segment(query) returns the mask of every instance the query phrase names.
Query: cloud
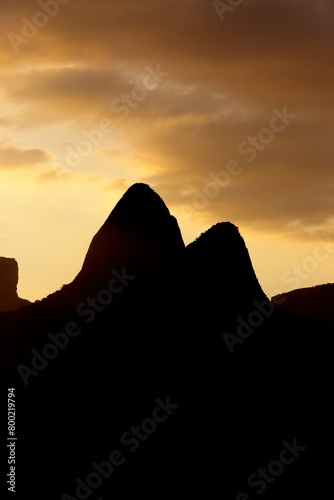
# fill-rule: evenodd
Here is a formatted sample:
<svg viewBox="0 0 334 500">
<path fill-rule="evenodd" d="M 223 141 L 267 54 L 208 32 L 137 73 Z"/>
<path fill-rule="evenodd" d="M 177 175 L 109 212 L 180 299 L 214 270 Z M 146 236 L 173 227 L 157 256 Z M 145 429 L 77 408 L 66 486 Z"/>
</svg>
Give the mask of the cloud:
<svg viewBox="0 0 334 500">
<path fill-rule="evenodd" d="M 112 98 L 132 87 L 119 72 L 100 68 L 93 68 L 31 69 L 25 73 L 23 77 L 16 73 L 7 78 L 6 96 L 12 103 L 21 105 L 25 103 L 25 107 L 21 114 L 26 124 L 41 123 L 63 120 L 70 120 L 74 121 L 93 116 L 99 116 L 108 113 Z"/>
<path fill-rule="evenodd" d="M 2 144 L 0 147 L 0 169 L 8 169 L 27 168 L 36 166 L 40 164 L 45 163 L 50 159 L 50 155 L 46 152 L 41 149 L 35 148 L 27 148 L 23 149 L 10 145 L 6 144 Z"/>
<path fill-rule="evenodd" d="M 267 128 L 273 112 L 269 111 L 252 122 L 235 114 L 199 124 L 195 127 L 189 122 L 175 124 L 171 127 L 156 127 L 154 131 L 137 132 L 132 140 L 140 154 L 134 155 L 138 164 L 152 162 L 152 175 L 142 180 L 157 186 L 168 204 L 178 207 L 185 205 L 201 218 L 205 217 L 212 223 L 216 220 L 227 220 L 256 229 L 275 232 L 292 233 L 292 222 L 299 219 L 299 226 L 307 231 L 315 225 L 330 225 L 334 215 L 333 197 L 334 175 L 332 164 L 332 143 L 329 136 L 327 121 L 314 121 L 312 127 L 307 127 L 307 117 L 298 116 L 285 130 L 274 136 L 272 142 L 256 153 L 254 160 L 250 161 L 238 151 L 240 143 L 256 136 L 262 128 Z M 226 167 L 231 160 L 236 160 L 242 170 L 236 177 L 231 176 L 226 187 L 213 186 L 212 173 L 226 172 Z M 199 191 L 204 199 L 203 203 L 198 202 Z M 212 194 L 206 195 L 206 189 Z M 293 233 L 298 234 L 294 226 Z"/>
<path fill-rule="evenodd" d="M 121 190 L 124 192 L 129 188 L 131 184 L 125 179 L 123 178 L 115 178 L 114 180 L 106 182 L 104 185 L 104 189 L 113 191 L 116 190 Z"/>
<path fill-rule="evenodd" d="M 0 131 L 5 131 L 9 129 L 12 124 L 11 120 L 6 119 L 4 118 L 0 118 Z"/>
<path fill-rule="evenodd" d="M 257 2 L 246 0 L 229 15 L 225 22 L 221 22 L 211 2 L 200 2 L 181 0 L 141 1 L 129 0 L 119 3 L 102 0 L 94 3 L 94 7 L 86 0 L 73 0 L 63 6 L 57 16 L 38 32 L 13 60 L 13 52 L 9 42 L 3 51 L 11 55 L 11 67 L 16 64 L 21 68 L 22 56 L 27 64 L 75 64 L 82 67 L 113 67 L 119 63 L 139 69 L 149 64 L 160 64 L 173 78 L 182 80 L 186 83 L 201 82 L 223 86 L 230 91 L 247 99 L 251 97 L 261 102 L 280 88 L 282 97 L 286 103 L 286 95 L 294 92 L 295 98 L 309 92 L 312 86 L 314 91 L 321 88 L 329 89 L 329 82 L 318 77 L 325 71 L 324 65 L 331 60 L 330 47 L 334 36 L 332 28 L 334 7 L 331 1 L 313 2 L 280 0 L 269 3 L 265 0 Z M 20 31 L 22 27 L 21 15 L 25 14 L 31 20 L 38 5 L 28 5 L 22 0 L 7 7 L 8 11 L 2 30 Z M 330 64 L 326 70 L 332 72 Z"/>
<path fill-rule="evenodd" d="M 38 184 L 48 182 L 62 181 L 71 180 L 73 176 L 71 172 L 61 168 L 57 166 L 54 166 L 54 167 L 46 169 L 46 170 L 36 173 L 35 178 L 35 180 Z"/>
<path fill-rule="evenodd" d="M 37 33 L 15 58 L 11 52 L 11 75 L 8 79 L 7 90 L 9 98 L 30 101 L 32 119 L 35 103 L 49 115 L 63 113 L 64 118 L 108 112 L 111 100 L 131 88 L 131 75 L 136 75 L 148 65 L 160 64 L 162 69 L 170 73 L 170 78 L 185 87 L 199 85 L 208 93 L 222 92 L 233 100 L 267 109 L 272 104 L 293 106 L 299 109 L 310 108 L 327 113 L 329 101 L 333 106 L 331 77 L 333 77 L 332 50 L 334 39 L 333 21 L 334 7 L 331 1 L 312 2 L 279 0 L 274 2 L 260 1 L 245 1 L 232 12 L 222 24 L 211 2 L 181 0 L 143 1 L 126 0 L 120 4 L 101 0 L 91 6 L 91 2 L 72 0 L 61 8 L 59 14 Z M 7 22 L 3 29 L 21 30 L 21 14 L 32 20 L 37 5 L 28 6 L 21 0 L 11 7 L 7 5 Z M 12 52 L 9 42 L 5 50 Z M 183 107 L 181 95 L 178 104 Z M 155 116 L 161 108 L 157 105 Z"/>
<path fill-rule="evenodd" d="M 9 40 L 0 48 L 0 63 L 3 69 L 2 90 L 16 117 L 21 130 L 41 127 L 57 121 L 76 131 L 95 129 L 101 119 L 109 118 L 123 134 L 119 142 L 112 136 L 105 137 L 100 151 L 133 171 L 131 179 L 145 168 L 149 173 L 144 179 L 158 186 L 167 203 L 176 206 L 188 204 L 202 220 L 205 216 L 208 221 L 228 220 L 266 231 L 281 231 L 295 234 L 330 225 L 334 215 L 332 192 L 334 186 L 332 124 L 334 109 L 333 89 L 334 5 L 331 0 L 308 1 L 302 0 L 245 0 L 221 21 L 211 1 L 179 0 L 127 0 L 120 2 L 77 0 L 71 0 L 15 54 Z M 238 150 L 240 144 L 267 128 L 274 108 L 281 110 L 286 106 L 297 118 L 249 162 Z M 158 65 L 170 75 L 147 93 L 147 97 L 128 110 L 126 118 L 110 109 L 113 101 L 131 93 L 141 82 L 147 65 L 154 68 Z M 193 207 L 194 192 L 203 191 L 210 178 L 210 172 L 220 172 L 232 158 L 239 162 L 243 170 L 200 211 Z M 39 6 L 35 3 L 18 0 L 14 4 L 7 1 L 0 22 L 0 28 L 5 37 L 9 31 L 21 34 L 23 15 L 31 20 Z M 0 148 L 0 166 L 34 164 L 33 153 L 46 162 L 44 149 L 10 151 Z M 41 175 L 44 180 L 54 178 L 54 173 L 48 171 Z"/>
</svg>

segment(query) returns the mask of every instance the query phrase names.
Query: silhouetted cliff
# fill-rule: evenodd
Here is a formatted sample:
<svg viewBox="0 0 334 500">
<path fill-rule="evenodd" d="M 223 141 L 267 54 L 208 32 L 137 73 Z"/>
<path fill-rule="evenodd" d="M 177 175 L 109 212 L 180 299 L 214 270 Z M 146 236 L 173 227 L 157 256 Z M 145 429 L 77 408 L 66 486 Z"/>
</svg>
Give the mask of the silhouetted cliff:
<svg viewBox="0 0 334 500">
<path fill-rule="evenodd" d="M 31 304 L 28 300 L 19 298 L 17 293 L 18 275 L 18 265 L 16 259 L 10 258 L 0 257 L 0 312 L 7 311 L 14 311 L 25 305 Z"/>
</svg>

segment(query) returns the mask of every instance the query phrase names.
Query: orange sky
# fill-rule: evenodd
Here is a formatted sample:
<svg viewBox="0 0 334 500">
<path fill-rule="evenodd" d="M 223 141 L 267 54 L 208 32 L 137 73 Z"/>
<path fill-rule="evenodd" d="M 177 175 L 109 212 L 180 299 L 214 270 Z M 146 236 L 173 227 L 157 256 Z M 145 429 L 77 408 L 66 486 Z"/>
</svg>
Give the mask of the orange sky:
<svg viewBox="0 0 334 500">
<path fill-rule="evenodd" d="M 79 269 L 90 241 L 124 191 L 134 182 L 147 182 L 159 193 L 178 220 L 186 243 L 218 221 L 231 221 L 239 227 L 249 249 L 257 275 L 267 294 L 334 281 L 334 250 L 328 243 L 334 241 L 333 173 L 333 71 L 334 5 L 331 0 L 253 0 L 217 2 L 200 0 L 126 0 L 121 2 L 76 0 L 0 0 L 1 64 L 0 155 L 0 255 L 18 258 L 20 269 L 19 294 L 32 300 L 40 298 L 72 280 Z M 327 243 L 320 253 L 319 242 Z"/>
</svg>

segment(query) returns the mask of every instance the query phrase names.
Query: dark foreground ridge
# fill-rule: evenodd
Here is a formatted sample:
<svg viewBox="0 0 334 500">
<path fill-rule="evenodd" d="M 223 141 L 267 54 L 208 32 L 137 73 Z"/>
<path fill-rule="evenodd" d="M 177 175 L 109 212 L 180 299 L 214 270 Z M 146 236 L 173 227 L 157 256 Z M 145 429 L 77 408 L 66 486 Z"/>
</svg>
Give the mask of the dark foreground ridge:
<svg viewBox="0 0 334 500">
<path fill-rule="evenodd" d="M 284 301 L 281 301 L 282 296 L 280 295 L 273 297 L 271 301 L 282 304 L 278 306 L 282 310 L 306 316 L 316 321 L 325 323 L 334 327 L 334 283 L 294 290 L 284 294 Z"/>
<path fill-rule="evenodd" d="M 16 311 L 1 314 L 0 356 L 1 382 L 4 388 L 15 387 L 17 402 L 17 458 L 16 499 L 54 500 L 130 498 L 136 496 L 171 498 L 198 494 L 205 498 L 253 499 L 263 493 L 263 499 L 295 499 L 309 495 L 325 499 L 330 489 L 331 467 L 326 455 L 332 444 L 331 428 L 333 416 L 330 401 L 332 374 L 331 352 L 327 347 L 333 335 L 333 328 L 274 308 L 258 284 L 247 248 L 236 226 L 227 222 L 216 224 L 188 246 L 184 246 L 178 225 L 159 196 L 146 185 L 138 184 L 128 190 L 93 239 L 80 272 L 73 282 L 42 301 Z"/>
</svg>

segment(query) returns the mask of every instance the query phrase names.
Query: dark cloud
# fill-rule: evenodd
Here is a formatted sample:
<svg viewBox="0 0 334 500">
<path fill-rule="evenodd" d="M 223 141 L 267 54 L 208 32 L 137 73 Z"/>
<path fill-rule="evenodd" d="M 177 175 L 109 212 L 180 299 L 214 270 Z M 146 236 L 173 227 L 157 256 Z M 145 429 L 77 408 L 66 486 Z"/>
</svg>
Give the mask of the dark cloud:
<svg viewBox="0 0 334 500">
<path fill-rule="evenodd" d="M 59 13 L 15 52 L 7 36 L 10 31 L 22 35 L 22 16 L 32 20 L 39 4 L 19 0 L 4 5 L 0 28 L 7 42 L 0 50 L 0 62 L 3 68 L 3 90 L 9 102 L 20 110 L 21 127 L 71 120 L 73 127 L 94 126 L 107 117 L 123 132 L 129 147 L 117 152 L 117 159 L 133 166 L 133 172 L 146 165 L 152 173 L 146 178 L 156 185 L 169 203 L 193 206 L 193 193 L 203 189 L 210 180 L 210 172 L 220 172 L 232 158 L 238 161 L 243 170 L 200 211 L 209 219 L 228 219 L 260 229 L 295 232 L 331 224 L 334 214 L 332 191 L 334 180 L 332 164 L 333 155 L 332 118 L 334 110 L 333 93 L 334 3 L 330 0 L 245 0 L 221 21 L 212 1 L 186 0 L 127 0 L 123 2 L 72 0 L 59 8 Z M 269 125 L 274 108 L 281 110 L 285 107 L 297 117 L 248 162 L 247 155 L 240 154 L 238 148 Z M 110 108 L 113 101 L 131 93 L 136 86 L 142 84 L 147 65 L 160 68 L 169 75 L 147 92 L 147 97 L 128 110 L 125 119 Z M 14 151 L 10 161 L 8 152 L 0 150 L 0 161 L 17 163 L 20 154 Z M 118 145 L 108 143 L 103 145 L 104 153 L 112 158 Z"/>
</svg>

